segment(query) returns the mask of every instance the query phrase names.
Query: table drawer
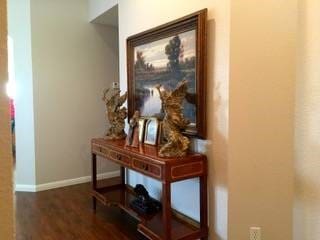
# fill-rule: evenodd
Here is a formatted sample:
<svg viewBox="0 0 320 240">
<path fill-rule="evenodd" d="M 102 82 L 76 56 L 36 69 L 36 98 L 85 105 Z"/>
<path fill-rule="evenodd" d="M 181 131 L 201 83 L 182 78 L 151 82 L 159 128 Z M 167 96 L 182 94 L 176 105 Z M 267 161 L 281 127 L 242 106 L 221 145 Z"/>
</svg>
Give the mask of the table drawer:
<svg viewBox="0 0 320 240">
<path fill-rule="evenodd" d="M 130 157 L 124 154 L 111 150 L 109 150 L 109 153 L 107 157 L 108 157 L 112 160 L 128 166 L 130 165 L 131 159 Z"/>
<path fill-rule="evenodd" d="M 140 172 L 142 172 L 153 177 L 160 179 L 162 178 L 162 173 L 161 166 L 160 166 L 144 161 L 134 158 L 133 157 L 132 164 L 132 168 Z"/>
<path fill-rule="evenodd" d="M 108 156 L 109 154 L 109 149 L 103 147 L 99 145 L 93 144 L 92 147 L 92 151 L 100 155 L 104 156 Z"/>
<path fill-rule="evenodd" d="M 186 163 L 181 165 L 175 166 L 171 168 L 171 178 L 174 180 L 176 180 L 184 178 L 191 178 L 195 176 L 198 176 L 203 174 L 205 169 L 203 163 L 204 162 L 195 162 L 191 163 Z"/>
</svg>

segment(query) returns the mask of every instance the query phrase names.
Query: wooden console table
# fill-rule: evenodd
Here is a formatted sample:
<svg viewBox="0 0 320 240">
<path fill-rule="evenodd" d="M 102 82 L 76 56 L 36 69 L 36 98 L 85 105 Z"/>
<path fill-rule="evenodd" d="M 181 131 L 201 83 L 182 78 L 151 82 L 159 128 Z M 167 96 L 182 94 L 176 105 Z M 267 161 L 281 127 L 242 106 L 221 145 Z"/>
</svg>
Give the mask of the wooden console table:
<svg viewBox="0 0 320 240">
<path fill-rule="evenodd" d="M 112 141 L 99 138 L 100 139 L 92 139 L 91 145 L 92 149 L 92 189 L 93 207 L 95 211 L 97 200 L 107 206 L 117 206 L 138 220 L 138 231 L 149 239 L 156 240 L 178 240 L 207 239 L 208 235 L 207 216 L 207 163 L 206 156 L 196 153 L 189 153 L 187 156 L 179 158 L 162 158 L 158 156 L 158 147 L 143 144 L 140 148 L 124 147 L 124 140 L 120 140 Z M 162 211 L 152 216 L 139 214 L 130 207 L 130 203 L 135 197 L 133 189 L 125 181 L 125 168 L 133 170 L 162 182 Z M 196 177 L 200 177 L 200 223 L 196 226 L 190 223 L 186 217 L 182 217 L 171 209 L 171 183 Z M 121 173 L 120 177 L 108 179 L 106 186 L 100 187 L 97 178 L 97 155 L 121 165 Z"/>
</svg>

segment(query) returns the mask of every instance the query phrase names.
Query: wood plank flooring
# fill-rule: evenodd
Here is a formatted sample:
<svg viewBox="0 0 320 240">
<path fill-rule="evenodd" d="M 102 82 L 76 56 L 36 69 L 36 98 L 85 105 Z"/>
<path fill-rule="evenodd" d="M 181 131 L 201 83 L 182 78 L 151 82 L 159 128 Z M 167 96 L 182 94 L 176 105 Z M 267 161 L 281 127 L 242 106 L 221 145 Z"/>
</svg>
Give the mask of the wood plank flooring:
<svg viewBox="0 0 320 240">
<path fill-rule="evenodd" d="M 145 239 L 136 231 L 136 227 L 137 222 L 126 214 L 121 212 L 118 208 L 107 208 L 98 203 L 97 214 L 92 213 L 91 198 L 89 194 L 91 184 L 87 183 L 68 187 L 56 189 L 35 193 L 30 193 L 16 192 L 16 240 L 110 240 L 138 240 Z"/>
</svg>

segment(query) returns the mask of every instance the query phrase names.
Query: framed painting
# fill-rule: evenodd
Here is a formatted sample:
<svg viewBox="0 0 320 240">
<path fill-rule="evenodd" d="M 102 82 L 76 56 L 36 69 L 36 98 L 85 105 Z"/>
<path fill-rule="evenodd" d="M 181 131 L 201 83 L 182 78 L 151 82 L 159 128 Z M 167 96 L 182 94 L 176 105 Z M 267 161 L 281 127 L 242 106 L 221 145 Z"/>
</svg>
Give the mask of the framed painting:
<svg viewBox="0 0 320 240">
<path fill-rule="evenodd" d="M 161 120 L 164 115 L 159 94 L 155 87 L 160 84 L 166 89 L 174 89 L 180 81 L 188 80 L 188 92 L 183 103 L 183 111 L 184 115 L 190 122 L 185 132 L 186 135 L 202 138 L 206 138 L 206 28 L 207 10 L 205 9 L 174 21 L 132 36 L 127 39 L 127 59 L 128 81 L 128 112 L 130 117 L 136 110 L 140 111 L 141 116 L 148 117 L 156 117 Z"/>
</svg>

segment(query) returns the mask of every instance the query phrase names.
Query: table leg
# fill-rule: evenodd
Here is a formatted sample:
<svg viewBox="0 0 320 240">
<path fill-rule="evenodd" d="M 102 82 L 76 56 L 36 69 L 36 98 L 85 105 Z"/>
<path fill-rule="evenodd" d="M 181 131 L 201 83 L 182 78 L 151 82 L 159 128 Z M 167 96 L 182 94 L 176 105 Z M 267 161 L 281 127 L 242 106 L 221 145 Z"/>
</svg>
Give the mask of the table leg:
<svg viewBox="0 0 320 240">
<path fill-rule="evenodd" d="M 126 182 L 125 178 L 126 172 L 126 171 L 125 167 L 121 166 L 120 168 L 120 172 L 121 184 L 123 188 L 125 188 Z M 125 202 L 126 195 L 126 191 L 121 191 L 121 201 L 124 202 Z M 121 210 L 122 212 L 122 209 Z"/>
<path fill-rule="evenodd" d="M 96 190 L 97 188 L 97 161 L 96 154 L 92 153 L 92 190 Z M 96 211 L 96 201 L 97 201 L 95 197 L 93 195 L 92 199 L 93 205 L 93 210 Z"/>
<path fill-rule="evenodd" d="M 172 215 L 171 210 L 171 183 L 163 183 L 162 186 L 162 195 L 163 213 L 163 217 L 164 235 L 164 239 L 169 240 L 171 240 L 171 219 Z"/>
<path fill-rule="evenodd" d="M 201 230 L 207 232 L 208 224 L 208 217 L 207 198 L 207 177 L 206 175 L 200 177 L 200 184 L 199 188 L 200 190 L 200 224 Z M 201 240 L 205 240 L 209 238 L 205 237 L 203 238 L 201 238 Z"/>
<path fill-rule="evenodd" d="M 120 169 L 121 183 L 123 186 L 126 184 L 125 179 L 125 168 L 121 166 Z"/>
</svg>

